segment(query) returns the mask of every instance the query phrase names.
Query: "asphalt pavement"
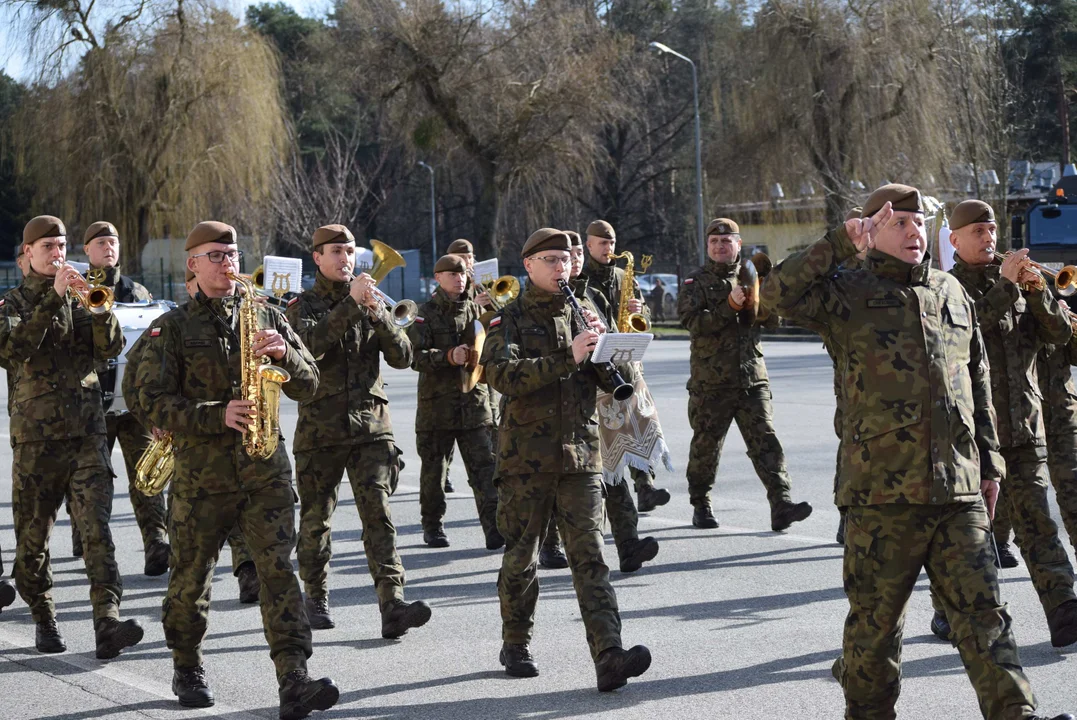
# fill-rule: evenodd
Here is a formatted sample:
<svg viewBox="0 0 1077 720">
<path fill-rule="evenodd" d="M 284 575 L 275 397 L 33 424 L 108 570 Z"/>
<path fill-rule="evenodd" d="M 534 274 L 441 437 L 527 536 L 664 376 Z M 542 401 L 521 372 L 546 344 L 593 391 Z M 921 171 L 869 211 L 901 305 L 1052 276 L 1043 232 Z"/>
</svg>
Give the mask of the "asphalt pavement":
<svg viewBox="0 0 1077 720">
<path fill-rule="evenodd" d="M 598 694 L 569 571 L 542 571 L 533 650 L 542 674 L 534 679 L 509 679 L 499 666 L 500 622 L 495 583 L 501 554 L 486 551 L 459 456 L 451 472 L 457 492 L 449 496 L 447 526 L 451 547 L 434 551 L 423 546 L 418 511 L 418 459 L 414 450 L 415 372 L 384 370 L 398 440 L 408 462 L 392 504 L 410 600 L 425 600 L 433 607 L 432 621 L 397 641 L 381 640 L 379 616 L 360 536 L 360 522 L 346 482 L 334 523 L 330 601 L 337 628 L 315 632 L 310 674 L 332 676 L 342 690 L 340 703 L 323 718 L 550 719 L 583 717 L 697 720 L 701 718 L 840 718 L 844 707 L 841 690 L 829 673 L 838 652 L 847 604 L 841 586 L 841 548 L 833 542 L 838 516 L 832 504 L 834 456 L 832 377 L 828 355 L 814 342 L 767 342 L 765 349 L 773 390 L 776 427 L 789 461 L 794 499 L 812 501 L 815 513 L 783 534 L 770 532 L 766 498 L 736 431 L 727 438 L 715 495 L 718 531 L 693 529 L 683 473 L 691 435 L 686 416 L 687 342 L 656 342 L 648 352 L 647 375 L 678 472 L 659 474 L 658 484 L 672 491 L 671 503 L 640 519 L 640 533 L 656 536 L 662 546 L 657 559 L 635 574 L 611 573 L 621 611 L 624 644 L 646 644 L 654 655 L 650 672 L 613 694 Z M 165 578 L 144 578 L 141 542 L 128 499 L 119 448 L 112 459 L 119 475 L 112 527 L 125 586 L 121 614 L 141 619 L 147 634 L 142 644 L 109 663 L 95 660 L 90 604 L 82 561 L 70 557 L 70 522 L 62 510 L 52 541 L 57 617 L 68 643 L 68 653 L 48 657 L 33 650 L 34 627 L 21 599 L 0 615 L 0 719 L 277 718 L 276 685 L 257 607 L 240 604 L 226 548 L 215 576 L 204 664 L 218 704 L 207 711 L 180 709 L 170 692 L 171 661 L 159 620 Z M 921 577 L 908 608 L 899 717 L 960 719 L 981 717 L 956 650 L 931 636 L 926 575 Z M 1002 574 L 1002 593 L 1010 608 L 1023 662 L 1046 715 L 1077 710 L 1077 649 L 1052 649 L 1042 610 L 1023 566 Z M 10 513 L 10 477 L 0 478 L 0 538 L 6 570 L 10 571 L 15 546 Z M 286 401 L 281 412 L 288 437 L 296 422 L 296 405 Z M 0 449 L 0 467 L 10 467 L 11 449 L 6 441 Z M 616 552 L 608 538 L 606 561 L 616 568 Z"/>
</svg>

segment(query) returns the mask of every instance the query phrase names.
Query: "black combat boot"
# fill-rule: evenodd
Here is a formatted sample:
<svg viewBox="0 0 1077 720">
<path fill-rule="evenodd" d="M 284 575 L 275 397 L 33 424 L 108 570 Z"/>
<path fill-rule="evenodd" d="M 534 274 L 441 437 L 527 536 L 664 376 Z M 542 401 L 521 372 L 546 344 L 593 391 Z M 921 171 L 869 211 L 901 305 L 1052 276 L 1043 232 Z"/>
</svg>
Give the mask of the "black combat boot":
<svg viewBox="0 0 1077 720">
<path fill-rule="evenodd" d="M 96 659 L 109 659 L 117 657 L 123 649 L 138 644 L 143 638 L 145 632 L 137 619 L 129 619 L 122 622 L 115 618 L 108 617 L 99 619 L 95 624 L 96 648 Z"/>
<path fill-rule="evenodd" d="M 638 512 L 649 512 L 653 510 L 657 507 L 666 505 L 670 500 L 671 496 L 667 490 L 658 488 L 652 485 L 644 485 L 638 490 L 637 497 Z"/>
<path fill-rule="evenodd" d="M 930 630 L 935 636 L 944 641 L 951 642 L 952 629 L 946 617 L 943 613 L 936 611 L 930 623 Z"/>
<path fill-rule="evenodd" d="M 491 527 L 484 532 L 485 536 L 485 546 L 487 550 L 497 550 L 505 546 L 505 540 L 496 527 Z"/>
<path fill-rule="evenodd" d="M 639 570 L 644 563 L 654 559 L 659 551 L 659 543 L 654 537 L 646 537 L 627 540 L 618 549 L 620 572 L 629 573 Z"/>
<path fill-rule="evenodd" d="M 339 689 L 330 677 L 317 680 L 311 679 L 306 670 L 298 669 L 287 674 L 279 680 L 280 720 L 297 720 L 309 716 L 312 711 L 324 711 L 334 706 L 340 697 Z"/>
<path fill-rule="evenodd" d="M 500 651 L 499 660 L 508 675 L 514 677 L 534 677 L 539 675 L 539 669 L 530 651 L 528 644 L 513 644 L 505 643 Z"/>
<path fill-rule="evenodd" d="M 1056 608 L 1049 613 L 1047 619 L 1050 633 L 1052 647 L 1065 647 L 1077 643 L 1077 599 L 1071 599 Z"/>
<path fill-rule="evenodd" d="M 697 506 L 694 511 L 692 523 L 696 528 L 705 529 L 715 529 L 719 527 L 719 524 L 713 513 L 709 504 Z"/>
<path fill-rule="evenodd" d="M 808 502 L 793 503 L 785 500 L 779 502 L 772 508 L 772 531 L 779 532 L 786 530 L 795 522 L 802 521 L 811 515 L 813 508 Z"/>
<path fill-rule="evenodd" d="M 206 682 L 204 667 L 200 665 L 187 668 L 175 667 L 172 685 L 172 691 L 177 697 L 181 705 L 187 707 L 209 707 L 214 705 L 214 697 Z"/>
<path fill-rule="evenodd" d="M 539 566 L 545 569 L 562 569 L 567 568 L 569 564 L 563 548 L 559 542 L 558 544 L 544 545 L 540 548 L 539 559 Z"/>
<path fill-rule="evenodd" d="M 1008 543 L 1004 543 L 997 546 L 999 563 L 1001 568 L 1006 569 L 1016 568 L 1020 564 L 1017 556 L 1013 551 L 1012 546 Z"/>
<path fill-rule="evenodd" d="M 152 543 L 146 549 L 145 554 L 144 575 L 154 577 L 162 575 L 168 571 L 169 567 L 170 545 L 165 542 L 157 541 Z"/>
<path fill-rule="evenodd" d="M 15 601 L 17 594 L 16 586 L 10 580 L 6 579 L 0 579 L 0 610 L 11 605 Z"/>
<path fill-rule="evenodd" d="M 429 530 L 424 530 L 423 538 L 426 545 L 432 548 L 445 548 L 451 546 L 442 526 L 437 527 Z"/>
<path fill-rule="evenodd" d="M 313 598 L 308 596 L 306 599 L 306 610 L 311 629 L 316 630 L 331 629 L 335 627 L 335 624 L 331 617 L 327 597 Z"/>
<path fill-rule="evenodd" d="M 83 546 L 80 532 L 79 531 L 73 520 L 72 521 L 72 557 L 79 558 L 83 557 Z"/>
<path fill-rule="evenodd" d="M 426 603 L 419 601 L 408 603 L 401 600 L 394 600 L 382 612 L 382 637 L 386 639 L 396 639 L 406 634 L 409 629 L 419 627 L 426 624 L 431 616 L 431 609 Z"/>
<path fill-rule="evenodd" d="M 836 535 L 836 540 L 837 544 L 844 546 L 845 542 L 845 536 L 846 516 L 844 512 L 841 512 L 839 522 L 838 529 Z"/>
<path fill-rule="evenodd" d="M 600 692 L 607 692 L 614 690 L 627 684 L 628 678 L 641 676 L 651 665 L 651 653 L 645 646 L 637 645 L 626 651 L 622 648 L 616 647 L 607 649 L 601 653 L 596 661 L 597 684 Z"/>
<path fill-rule="evenodd" d="M 1046 716 L 1035 715 L 1031 716 L 1027 716 L 1022 720 L 1077 720 L 1072 714 L 1065 713 L 1049 718 Z"/>
<path fill-rule="evenodd" d="M 260 582 L 257 573 L 257 569 L 253 562 L 249 561 L 241 564 L 236 573 L 239 589 L 239 601 L 244 604 L 253 604 L 259 602 Z"/>
<path fill-rule="evenodd" d="M 36 623 L 35 644 L 37 650 L 42 653 L 61 653 L 66 651 L 66 644 L 62 635 L 58 629 L 55 618 L 46 620 Z"/>
<path fill-rule="evenodd" d="M 446 476 L 444 484 L 444 491 L 447 495 L 455 492 L 455 489 L 450 479 Z"/>
</svg>

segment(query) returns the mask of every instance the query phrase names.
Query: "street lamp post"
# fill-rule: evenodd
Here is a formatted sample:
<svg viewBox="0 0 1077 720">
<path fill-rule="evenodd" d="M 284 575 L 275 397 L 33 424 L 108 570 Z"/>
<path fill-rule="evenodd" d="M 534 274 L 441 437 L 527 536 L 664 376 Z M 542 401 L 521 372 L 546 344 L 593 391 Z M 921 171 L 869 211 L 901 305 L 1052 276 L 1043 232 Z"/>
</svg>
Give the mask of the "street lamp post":
<svg viewBox="0 0 1077 720">
<path fill-rule="evenodd" d="M 432 256 L 431 263 L 431 277 L 433 274 L 433 269 L 438 259 L 436 244 L 436 215 L 435 192 L 435 182 L 434 171 L 432 167 L 423 161 L 418 161 L 418 165 L 429 171 L 430 175 L 430 212 L 431 246 Z"/>
<path fill-rule="evenodd" d="M 698 80 L 696 64 L 689 58 L 658 42 L 651 42 L 650 46 L 661 52 L 674 56 L 689 63 L 692 70 L 695 123 L 695 151 L 697 222 L 697 236 L 699 261 L 702 266 L 706 260 L 706 249 L 704 233 L 703 192 L 701 153 L 701 131 L 698 90 Z"/>
</svg>

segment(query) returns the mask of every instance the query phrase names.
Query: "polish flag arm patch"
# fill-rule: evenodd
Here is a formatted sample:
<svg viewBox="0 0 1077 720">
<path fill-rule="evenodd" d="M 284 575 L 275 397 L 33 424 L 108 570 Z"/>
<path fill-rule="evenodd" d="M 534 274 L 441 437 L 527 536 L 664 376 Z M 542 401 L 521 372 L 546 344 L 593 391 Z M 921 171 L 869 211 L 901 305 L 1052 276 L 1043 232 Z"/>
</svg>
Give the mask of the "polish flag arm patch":
<svg viewBox="0 0 1077 720">
<path fill-rule="evenodd" d="M 416 316 L 415 318 L 415 322 L 419 324 L 424 324 L 425 320 L 422 316 Z"/>
<path fill-rule="evenodd" d="M 150 329 L 150 337 L 153 338 L 158 337 L 161 333 L 161 329 L 157 327 Z"/>
<path fill-rule="evenodd" d="M 686 285 L 694 283 L 694 278 L 688 278 L 684 280 L 684 284 L 686 284 Z"/>
<path fill-rule="evenodd" d="M 297 302 L 298 302 L 299 298 L 298 296 L 297 296 L 293 298 L 287 303 L 287 307 L 290 307 Z"/>
<path fill-rule="evenodd" d="M 502 317 L 498 315 L 491 320 L 489 324 L 490 330 L 500 325 Z"/>
</svg>

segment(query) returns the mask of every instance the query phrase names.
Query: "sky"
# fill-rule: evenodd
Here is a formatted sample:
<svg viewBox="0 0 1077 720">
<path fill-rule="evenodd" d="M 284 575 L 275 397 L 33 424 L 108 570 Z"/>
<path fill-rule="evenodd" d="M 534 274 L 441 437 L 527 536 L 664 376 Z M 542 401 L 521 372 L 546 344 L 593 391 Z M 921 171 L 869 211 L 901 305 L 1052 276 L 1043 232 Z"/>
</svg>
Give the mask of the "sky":
<svg viewBox="0 0 1077 720">
<path fill-rule="evenodd" d="M 21 81 L 27 80 L 32 74 L 32 68 L 27 65 L 23 50 L 16 41 L 17 39 L 11 34 L 12 12 L 7 6 L 0 6 L 0 67 L 10 76 Z M 331 5 L 331 0 L 284 0 L 287 4 L 292 6 L 302 15 L 308 17 L 323 15 Z M 220 0 L 218 4 L 229 9 L 238 17 L 242 18 L 246 7 L 251 4 L 255 4 L 256 0 Z"/>
</svg>

